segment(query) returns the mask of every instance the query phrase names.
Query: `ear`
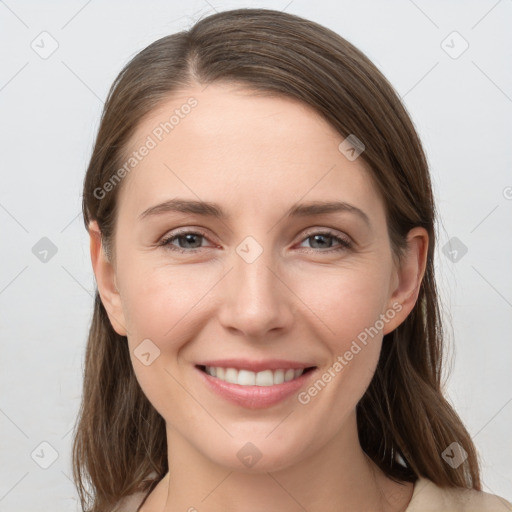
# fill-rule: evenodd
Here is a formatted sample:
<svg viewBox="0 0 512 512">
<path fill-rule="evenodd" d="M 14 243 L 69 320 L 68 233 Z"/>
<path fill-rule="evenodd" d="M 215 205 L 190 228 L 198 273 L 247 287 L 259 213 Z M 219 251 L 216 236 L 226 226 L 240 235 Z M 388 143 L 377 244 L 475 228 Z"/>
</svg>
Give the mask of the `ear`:
<svg viewBox="0 0 512 512">
<path fill-rule="evenodd" d="M 90 221 L 88 228 L 90 239 L 90 250 L 91 260 L 97 284 L 99 294 L 106 310 L 113 328 L 120 336 L 127 336 L 127 331 L 125 327 L 125 320 L 122 308 L 120 296 L 116 283 L 115 269 L 112 263 L 110 263 L 105 253 L 102 241 L 101 232 L 96 221 Z"/>
<path fill-rule="evenodd" d="M 424 228 L 416 227 L 409 231 L 407 238 L 407 249 L 399 266 L 399 268 L 395 268 L 391 293 L 388 303 L 388 311 L 392 311 L 396 312 L 395 316 L 387 322 L 383 330 L 383 334 L 387 334 L 392 331 L 404 321 L 415 306 L 426 267 L 429 240 L 428 233 Z"/>
</svg>

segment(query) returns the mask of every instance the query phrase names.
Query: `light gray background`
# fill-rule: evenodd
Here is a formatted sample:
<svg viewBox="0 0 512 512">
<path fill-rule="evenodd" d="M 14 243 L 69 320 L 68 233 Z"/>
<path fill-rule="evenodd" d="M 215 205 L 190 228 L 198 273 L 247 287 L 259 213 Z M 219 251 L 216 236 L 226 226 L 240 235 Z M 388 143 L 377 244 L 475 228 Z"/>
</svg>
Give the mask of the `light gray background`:
<svg viewBox="0 0 512 512">
<path fill-rule="evenodd" d="M 294 0 L 258 2 L 244 1 L 198 0 L 185 3 L 174 1 L 70 1 L 42 2 L 0 1 L 0 47 L 3 51 L 0 72 L 1 143 L 0 160 L 0 215 L 1 237 L 0 265 L 1 369 L 0 423 L 1 427 L 0 511 L 52 510 L 77 510 L 77 498 L 70 476 L 71 431 L 76 418 L 81 392 L 81 373 L 94 287 L 87 236 L 81 218 L 81 187 L 103 103 L 111 83 L 130 57 L 158 38 L 188 27 L 202 15 L 237 7 L 269 7 L 308 17 L 334 30 L 364 51 L 392 82 L 410 112 L 424 144 L 431 167 L 439 211 L 442 218 L 437 264 L 442 295 L 451 318 L 450 354 L 455 355 L 447 391 L 477 444 L 482 460 L 484 489 L 512 500 L 512 384 L 511 379 L 512 281 L 512 185 L 510 144 L 512 128 L 512 1 L 362 1 Z M 31 250 L 42 237 L 48 237 L 58 250 L 43 263 Z M 454 236 L 467 247 L 467 254 L 447 257 L 441 248 Z M 44 60 L 30 45 L 51 49 L 49 38 L 39 35 L 46 30 L 58 43 L 57 51 Z M 51 463 L 54 449 L 59 456 L 47 470 L 39 466 Z M 466 40 L 470 47 L 459 57 Z"/>
</svg>

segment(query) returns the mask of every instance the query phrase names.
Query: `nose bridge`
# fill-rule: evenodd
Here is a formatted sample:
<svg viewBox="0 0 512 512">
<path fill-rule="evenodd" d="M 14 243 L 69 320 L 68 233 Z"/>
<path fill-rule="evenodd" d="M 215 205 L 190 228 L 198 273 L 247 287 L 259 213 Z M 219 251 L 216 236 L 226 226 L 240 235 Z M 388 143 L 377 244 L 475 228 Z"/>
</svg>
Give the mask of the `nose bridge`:
<svg viewBox="0 0 512 512">
<path fill-rule="evenodd" d="M 254 236 L 247 236 L 235 249 L 232 255 L 232 269 L 228 276 L 225 298 L 222 302 L 223 306 L 221 319 L 226 327 L 234 327 L 247 335 L 256 336 L 263 335 L 268 330 L 286 326 L 293 319 L 289 301 L 291 297 L 286 297 L 286 288 L 277 276 L 279 263 L 274 256 L 275 252 L 270 245 L 271 236 L 265 237 L 265 241 L 261 244 Z"/>
</svg>

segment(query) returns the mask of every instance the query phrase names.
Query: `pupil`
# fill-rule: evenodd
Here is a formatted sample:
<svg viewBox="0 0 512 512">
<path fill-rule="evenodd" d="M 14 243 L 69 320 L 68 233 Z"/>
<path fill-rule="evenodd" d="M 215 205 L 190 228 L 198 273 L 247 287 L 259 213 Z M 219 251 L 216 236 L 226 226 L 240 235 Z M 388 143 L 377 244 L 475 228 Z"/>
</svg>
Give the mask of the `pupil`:
<svg viewBox="0 0 512 512">
<path fill-rule="evenodd" d="M 198 235 L 192 234 L 186 234 L 188 235 L 184 235 L 185 240 L 185 244 L 192 243 L 193 245 L 194 239 L 194 238 L 198 237 Z M 188 245 L 187 246 L 188 248 Z"/>
<path fill-rule="evenodd" d="M 313 236 L 315 243 L 319 241 L 320 238 L 320 244 L 321 246 L 325 246 L 327 244 L 323 243 L 322 245 L 321 240 L 322 239 L 328 238 L 328 236 L 324 235 L 315 235 Z"/>
</svg>

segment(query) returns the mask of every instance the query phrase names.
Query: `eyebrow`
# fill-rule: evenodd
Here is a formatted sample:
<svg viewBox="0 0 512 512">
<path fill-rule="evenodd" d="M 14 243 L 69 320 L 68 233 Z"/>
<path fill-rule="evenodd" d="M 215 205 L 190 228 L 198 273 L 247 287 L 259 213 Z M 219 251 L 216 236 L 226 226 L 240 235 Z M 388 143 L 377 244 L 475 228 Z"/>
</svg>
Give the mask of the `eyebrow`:
<svg viewBox="0 0 512 512">
<path fill-rule="evenodd" d="M 148 208 L 139 215 L 139 219 L 142 220 L 148 217 L 171 212 L 187 213 L 220 219 L 221 220 L 228 219 L 230 216 L 225 213 L 219 205 L 211 202 L 175 198 Z M 314 201 L 309 203 L 296 204 L 291 207 L 285 215 L 289 217 L 301 217 L 346 212 L 355 214 L 369 226 L 371 226 L 370 220 L 367 214 L 362 210 L 351 204 L 341 201 Z"/>
</svg>

